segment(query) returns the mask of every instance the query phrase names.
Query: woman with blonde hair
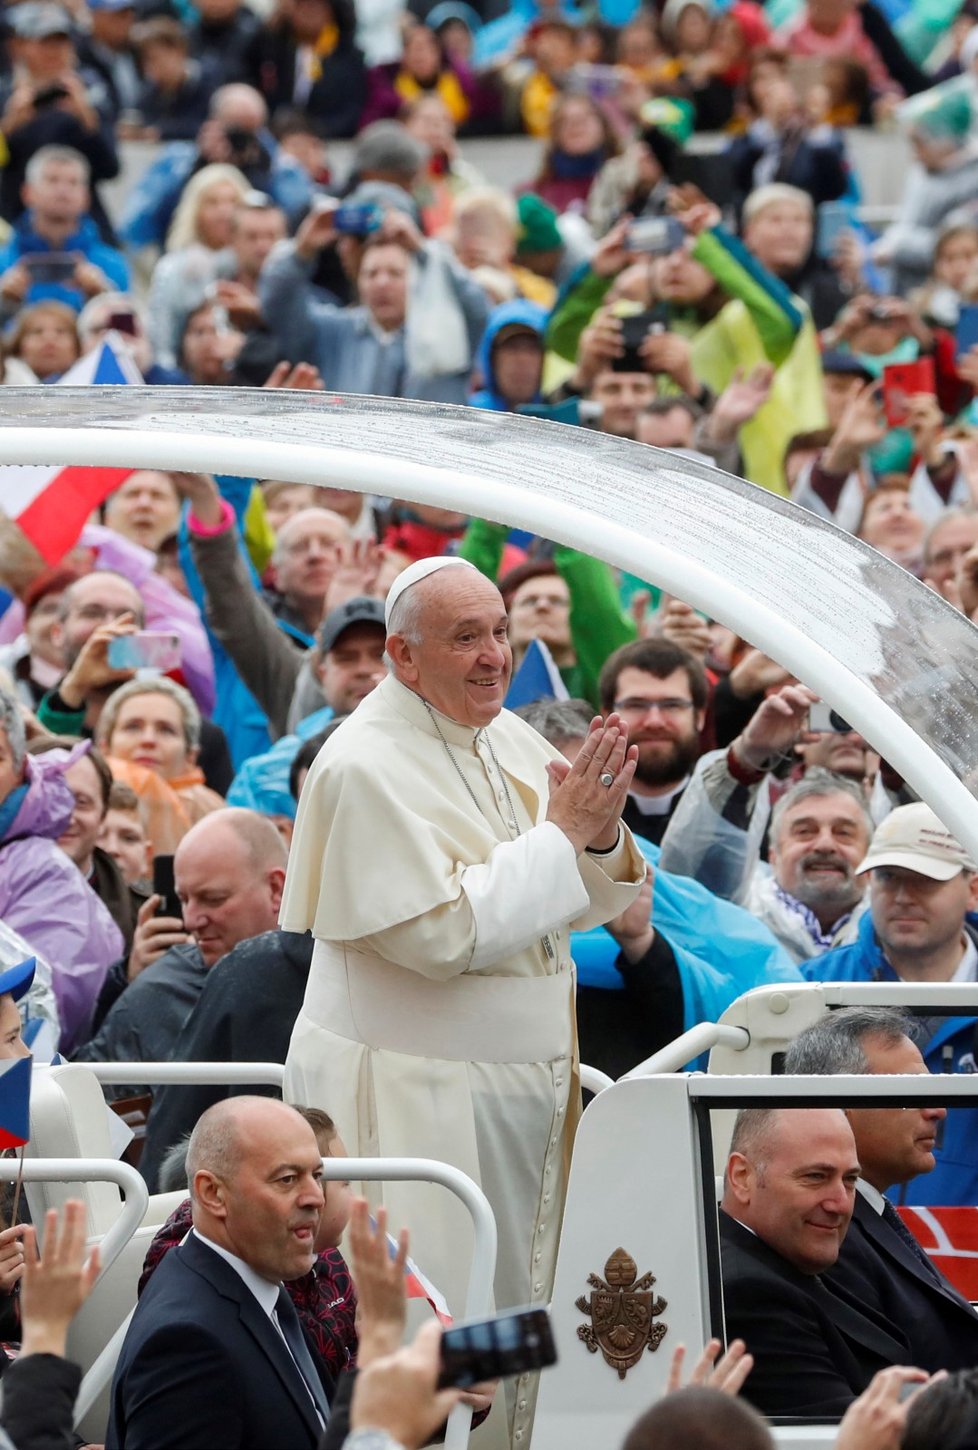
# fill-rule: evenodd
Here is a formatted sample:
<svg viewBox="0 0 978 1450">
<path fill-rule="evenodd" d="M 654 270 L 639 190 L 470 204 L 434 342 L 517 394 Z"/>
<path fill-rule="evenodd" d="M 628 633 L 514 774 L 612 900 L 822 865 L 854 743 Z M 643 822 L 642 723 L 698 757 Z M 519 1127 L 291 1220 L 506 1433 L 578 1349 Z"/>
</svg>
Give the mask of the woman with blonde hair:
<svg viewBox="0 0 978 1450">
<path fill-rule="evenodd" d="M 205 300 L 209 286 L 219 278 L 233 275 L 235 266 L 230 247 L 234 214 L 252 190 L 245 176 L 232 165 L 217 163 L 206 166 L 192 176 L 184 189 L 167 234 L 164 255 L 154 269 L 149 298 L 149 333 L 158 364 L 170 368 L 175 367 L 179 340 L 189 314 Z"/>
</svg>

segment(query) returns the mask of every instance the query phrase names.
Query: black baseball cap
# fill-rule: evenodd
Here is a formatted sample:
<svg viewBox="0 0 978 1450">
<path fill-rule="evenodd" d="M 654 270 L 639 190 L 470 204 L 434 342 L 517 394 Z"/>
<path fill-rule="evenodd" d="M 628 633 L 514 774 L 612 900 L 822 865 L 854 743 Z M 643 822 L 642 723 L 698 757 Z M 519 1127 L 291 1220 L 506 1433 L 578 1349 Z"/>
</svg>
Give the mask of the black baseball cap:
<svg viewBox="0 0 978 1450">
<path fill-rule="evenodd" d="M 371 597 L 360 596 L 352 599 L 330 611 L 323 623 L 320 633 L 320 645 L 324 653 L 328 653 L 336 644 L 341 635 L 350 627 L 357 624 L 372 624 L 378 626 L 386 636 L 385 614 L 383 602 Z"/>
</svg>

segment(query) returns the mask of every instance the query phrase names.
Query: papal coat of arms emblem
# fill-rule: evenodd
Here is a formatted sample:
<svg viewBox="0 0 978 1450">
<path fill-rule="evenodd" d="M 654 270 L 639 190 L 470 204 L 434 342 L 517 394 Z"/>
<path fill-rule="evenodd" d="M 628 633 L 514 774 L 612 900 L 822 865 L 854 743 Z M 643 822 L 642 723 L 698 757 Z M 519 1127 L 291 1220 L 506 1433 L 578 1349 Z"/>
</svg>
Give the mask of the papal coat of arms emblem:
<svg viewBox="0 0 978 1450">
<path fill-rule="evenodd" d="M 644 1350 L 655 1352 L 667 1332 L 667 1324 L 653 1321 L 667 1309 L 667 1301 L 651 1292 L 656 1279 L 650 1272 L 639 1277 L 636 1263 L 624 1249 L 618 1247 L 607 1260 L 604 1271 L 605 1279 L 593 1273 L 587 1277 L 592 1289 L 590 1297 L 581 1296 L 576 1301 L 577 1309 L 590 1317 L 591 1323 L 577 1327 L 577 1334 L 592 1354 L 601 1351 L 606 1363 L 616 1370 L 621 1380 L 636 1365 Z"/>
</svg>

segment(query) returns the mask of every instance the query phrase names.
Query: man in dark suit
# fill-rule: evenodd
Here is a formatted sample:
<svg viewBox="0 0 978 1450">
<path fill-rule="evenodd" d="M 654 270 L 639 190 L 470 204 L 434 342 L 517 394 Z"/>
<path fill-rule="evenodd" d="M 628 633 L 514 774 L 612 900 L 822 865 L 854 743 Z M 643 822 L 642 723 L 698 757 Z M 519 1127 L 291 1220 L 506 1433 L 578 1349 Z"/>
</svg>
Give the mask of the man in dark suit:
<svg viewBox="0 0 978 1450">
<path fill-rule="evenodd" d="M 910 1346 L 909 1363 L 931 1371 L 969 1369 L 978 1366 L 978 1315 L 937 1269 L 901 1221 L 883 1192 L 909 1183 L 919 1174 L 931 1172 L 935 1165 L 935 1148 L 946 1111 L 945 1107 L 853 1109 L 848 1112 L 861 1168 L 852 1223 L 835 1266 L 828 1273 L 827 1282 L 855 1295 L 899 1326 Z M 896 1009 L 856 1007 L 830 1013 L 796 1038 L 786 1057 L 785 1072 L 809 1074 L 853 1073 L 922 1074 L 928 1071 L 914 1038 L 914 1022 Z"/>
<path fill-rule="evenodd" d="M 756 1361 L 743 1393 L 765 1415 L 836 1419 L 867 1386 L 875 1373 L 888 1365 L 910 1363 L 907 1341 L 899 1328 L 825 1277 L 836 1261 L 852 1215 L 859 1168 L 852 1132 L 842 1111 L 815 1109 L 746 1109 L 738 1115 L 727 1167 L 720 1223 L 727 1336 L 742 1338 Z"/>
<path fill-rule="evenodd" d="M 315 1259 L 314 1243 L 323 1204 L 321 1156 L 311 1128 L 291 1107 L 264 1098 L 238 1097 L 214 1105 L 198 1121 L 188 1149 L 187 1167 L 193 1206 L 193 1229 L 181 1246 L 166 1255 L 139 1302 L 124 1342 L 114 1378 L 106 1450 L 305 1450 L 315 1450 L 330 1416 L 331 1380 L 306 1340 L 282 1282 L 308 1273 Z"/>
</svg>

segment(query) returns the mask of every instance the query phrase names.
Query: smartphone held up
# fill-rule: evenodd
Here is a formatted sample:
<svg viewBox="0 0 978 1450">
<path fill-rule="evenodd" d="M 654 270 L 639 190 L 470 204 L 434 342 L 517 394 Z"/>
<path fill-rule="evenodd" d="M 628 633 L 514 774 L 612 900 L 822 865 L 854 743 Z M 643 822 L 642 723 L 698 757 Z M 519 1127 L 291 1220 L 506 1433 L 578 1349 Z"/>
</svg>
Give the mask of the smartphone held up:
<svg viewBox="0 0 978 1450">
<path fill-rule="evenodd" d="M 132 634 L 116 637 L 109 642 L 107 654 L 108 664 L 112 669 L 125 670 L 152 670 L 163 674 L 178 669 L 181 663 L 181 649 L 179 635 L 161 632 L 140 631 Z"/>
<path fill-rule="evenodd" d="M 530 1307 L 508 1311 L 492 1317 L 453 1325 L 444 1331 L 441 1343 L 441 1361 L 438 1388 L 468 1388 L 484 1382 L 538 1371 L 555 1364 L 557 1357 L 548 1310 Z"/>
</svg>

